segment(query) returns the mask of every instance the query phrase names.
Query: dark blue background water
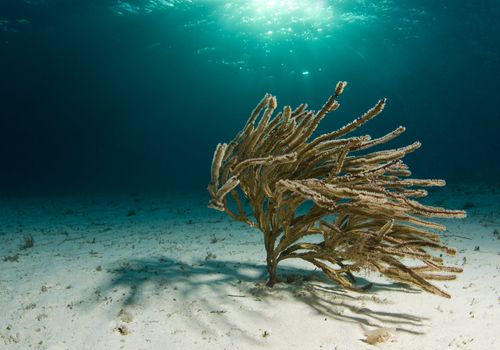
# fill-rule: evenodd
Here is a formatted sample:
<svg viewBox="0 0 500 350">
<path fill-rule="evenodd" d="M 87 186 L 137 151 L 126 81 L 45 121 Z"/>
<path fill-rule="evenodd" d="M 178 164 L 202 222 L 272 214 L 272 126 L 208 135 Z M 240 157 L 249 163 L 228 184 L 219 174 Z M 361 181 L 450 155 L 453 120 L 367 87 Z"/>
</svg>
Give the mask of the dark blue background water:
<svg viewBox="0 0 500 350">
<path fill-rule="evenodd" d="M 384 113 L 359 132 L 381 135 L 400 125 L 407 126 L 407 132 L 391 145 L 398 146 L 419 139 L 424 146 L 406 159 L 417 177 L 445 178 L 451 182 L 485 181 L 498 184 L 500 173 L 499 151 L 500 3 L 494 0 L 474 1 L 309 1 L 321 9 L 312 20 L 301 21 L 297 11 L 287 14 L 275 4 L 259 12 L 258 6 L 265 7 L 264 1 L 198 1 L 190 2 L 132 1 L 127 4 L 119 1 L 3 0 L 0 6 L 0 191 L 14 193 L 42 193 L 96 191 L 204 191 L 209 177 L 209 167 L 215 143 L 230 140 L 245 122 L 249 112 L 266 91 L 277 95 L 279 103 L 296 105 L 305 101 L 316 110 L 330 94 L 338 80 L 347 80 L 349 85 L 341 99 L 342 108 L 323 122 L 321 131 L 331 130 L 360 115 L 382 97 L 389 97 L 389 103 Z"/>
</svg>

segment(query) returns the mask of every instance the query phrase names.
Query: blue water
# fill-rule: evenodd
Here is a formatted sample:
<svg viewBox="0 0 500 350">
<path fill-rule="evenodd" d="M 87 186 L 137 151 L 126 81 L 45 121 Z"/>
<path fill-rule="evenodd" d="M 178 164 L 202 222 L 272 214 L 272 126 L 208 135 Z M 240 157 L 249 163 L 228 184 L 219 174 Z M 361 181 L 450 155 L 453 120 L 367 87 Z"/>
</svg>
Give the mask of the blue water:
<svg viewBox="0 0 500 350">
<path fill-rule="evenodd" d="M 406 158 L 416 177 L 446 178 L 449 182 L 469 183 L 478 181 L 498 184 L 500 177 L 498 134 L 500 123 L 498 82 L 500 78 L 500 2 L 491 0 L 477 1 L 356 0 L 308 1 L 302 0 L 194 1 L 156 0 L 117 1 L 7 0 L 0 3 L 0 192 L 5 193 L 38 193 L 104 191 L 204 191 L 209 178 L 209 167 L 214 146 L 219 142 L 229 141 L 245 122 L 248 114 L 266 91 L 276 95 L 280 105 L 306 102 L 314 109 L 319 108 L 332 92 L 338 80 L 350 82 L 340 101 L 342 108 L 324 120 L 319 132 L 334 129 L 360 115 L 382 97 L 388 97 L 387 109 L 358 133 L 379 136 L 403 124 L 408 131 L 391 145 L 398 146 L 420 140 L 424 147 Z"/>
</svg>

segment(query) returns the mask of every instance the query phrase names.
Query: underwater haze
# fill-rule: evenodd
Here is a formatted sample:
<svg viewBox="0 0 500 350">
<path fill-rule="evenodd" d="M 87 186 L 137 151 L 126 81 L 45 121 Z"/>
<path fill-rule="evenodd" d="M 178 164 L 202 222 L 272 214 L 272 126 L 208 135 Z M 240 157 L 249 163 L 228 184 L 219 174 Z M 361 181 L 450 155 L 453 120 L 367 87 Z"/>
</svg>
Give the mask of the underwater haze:
<svg viewBox="0 0 500 350">
<path fill-rule="evenodd" d="M 381 136 L 400 125 L 408 127 L 406 133 L 390 145 L 398 146 L 420 140 L 423 147 L 406 158 L 416 177 L 441 178 L 458 183 L 483 182 L 497 185 L 500 178 L 499 145 L 500 2 L 493 0 L 472 1 L 360 0 L 266 0 L 191 0 L 97 0 L 75 1 L 51 0 L 5 0 L 0 2 L 0 192 L 15 194 L 100 192 L 105 191 L 143 191 L 204 192 L 209 179 L 209 168 L 216 143 L 230 141 L 245 122 L 251 110 L 267 91 L 278 97 L 278 105 L 307 103 L 317 110 L 332 93 L 338 80 L 346 80 L 349 84 L 340 100 L 341 108 L 323 120 L 319 132 L 330 131 L 361 115 L 380 98 L 388 97 L 386 110 L 357 133 Z"/>
</svg>

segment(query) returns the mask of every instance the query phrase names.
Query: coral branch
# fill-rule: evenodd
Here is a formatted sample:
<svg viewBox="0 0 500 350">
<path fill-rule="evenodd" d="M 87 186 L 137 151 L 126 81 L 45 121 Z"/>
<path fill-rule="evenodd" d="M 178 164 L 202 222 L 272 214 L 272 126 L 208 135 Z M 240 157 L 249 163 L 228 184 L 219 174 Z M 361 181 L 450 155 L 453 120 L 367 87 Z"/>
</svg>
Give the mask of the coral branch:
<svg viewBox="0 0 500 350">
<path fill-rule="evenodd" d="M 449 297 L 447 293 L 429 282 L 433 280 L 452 280 L 462 269 L 444 265 L 442 258 L 432 255 L 433 251 L 454 255 L 456 250 L 441 244 L 439 235 L 429 230 L 444 230 L 445 226 L 425 219 L 434 217 L 445 218 L 464 218 L 466 212 L 423 205 L 414 199 L 427 196 L 427 191 L 416 187 L 445 186 L 444 180 L 405 178 L 412 174 L 401 159 L 421 146 L 419 141 L 404 147 L 369 153 L 361 152 L 395 139 L 406 130 L 402 126 L 374 140 L 369 136 L 346 136 L 380 114 L 386 105 L 386 99 L 382 99 L 360 117 L 335 131 L 318 136 L 309 141 L 322 119 L 329 113 L 339 108 L 338 98 L 346 87 L 346 82 L 338 82 L 334 93 L 317 112 L 309 111 L 305 103 L 293 110 L 288 106 L 273 117 L 278 104 L 274 96 L 266 94 L 252 112 L 242 131 L 228 144 L 218 144 L 212 160 L 211 181 L 208 188 L 211 198 L 209 206 L 253 227 L 257 227 L 263 232 L 269 278 L 268 286 L 272 287 L 277 282 L 277 263 L 283 260 L 294 258 L 305 260 L 322 270 L 329 278 L 347 289 L 360 290 L 354 286 L 354 274 L 362 269 L 377 271 L 391 279 L 412 285 L 434 294 Z M 252 213 L 246 214 L 242 198 L 246 201 Z M 235 212 L 229 208 L 229 201 L 234 202 Z M 307 240 L 311 236 L 317 236 L 321 239 Z M 309 203 L 308 209 L 304 210 L 303 203 Z"/>
</svg>

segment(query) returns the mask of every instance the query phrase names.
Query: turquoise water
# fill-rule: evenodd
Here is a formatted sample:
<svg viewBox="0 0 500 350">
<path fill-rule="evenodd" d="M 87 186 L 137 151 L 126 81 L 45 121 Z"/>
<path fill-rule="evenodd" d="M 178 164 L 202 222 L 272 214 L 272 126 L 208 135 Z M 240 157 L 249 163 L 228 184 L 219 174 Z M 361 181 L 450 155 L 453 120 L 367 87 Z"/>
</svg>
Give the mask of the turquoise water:
<svg viewBox="0 0 500 350">
<path fill-rule="evenodd" d="M 307 1 L 303 0 L 195 1 L 123 1 L 107 0 L 95 1 L 17 0 L 0 3 L 0 99 L 1 103 L 0 134 L 0 191 L 10 193 L 105 191 L 203 191 L 209 179 L 209 167 L 214 146 L 219 142 L 229 141 L 244 124 L 250 111 L 266 91 L 276 95 L 280 105 L 307 102 L 313 110 L 319 108 L 332 92 L 338 80 L 347 80 L 349 84 L 341 99 L 341 109 L 325 119 L 319 131 L 334 129 L 360 115 L 382 97 L 388 97 L 387 109 L 360 132 L 379 136 L 403 124 L 408 131 L 391 145 L 398 146 L 420 140 L 424 146 L 406 159 L 415 175 L 465 183 L 480 181 L 498 184 L 500 172 L 498 158 L 499 98 L 500 5 L 499 1 Z"/>
</svg>

